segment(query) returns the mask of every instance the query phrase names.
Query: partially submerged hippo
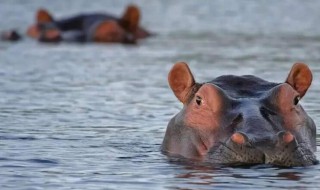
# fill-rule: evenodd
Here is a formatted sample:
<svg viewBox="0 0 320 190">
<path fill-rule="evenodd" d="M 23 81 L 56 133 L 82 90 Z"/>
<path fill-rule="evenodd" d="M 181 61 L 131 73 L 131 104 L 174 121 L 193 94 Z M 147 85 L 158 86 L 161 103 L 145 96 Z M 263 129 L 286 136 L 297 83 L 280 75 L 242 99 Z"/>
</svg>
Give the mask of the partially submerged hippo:
<svg viewBox="0 0 320 190">
<path fill-rule="evenodd" d="M 28 36 L 47 42 L 67 41 L 72 42 L 107 42 L 130 43 L 135 43 L 137 39 L 145 38 L 151 35 L 150 33 L 140 26 L 140 12 L 139 8 L 133 5 L 129 5 L 121 18 L 118 18 L 112 15 L 100 13 L 81 14 L 60 19 L 54 19 L 52 15 L 45 9 L 39 9 L 36 14 L 36 23 L 30 26 L 27 31 Z"/>
<path fill-rule="evenodd" d="M 187 63 L 176 63 L 171 70 L 168 77 L 169 84 L 175 95 L 184 105 L 183 109 L 169 122 L 162 145 L 162 150 L 165 154 L 185 157 L 215 164 L 239 165 L 268 164 L 287 167 L 312 165 L 318 162 L 314 153 L 316 149 L 316 125 L 300 105 L 299 100 L 304 96 L 312 81 L 312 74 L 308 66 L 302 63 L 294 64 L 285 82 L 281 83 L 273 83 L 251 75 L 240 76 L 228 75 L 220 76 L 209 82 L 201 83 L 196 83 Z"/>
</svg>

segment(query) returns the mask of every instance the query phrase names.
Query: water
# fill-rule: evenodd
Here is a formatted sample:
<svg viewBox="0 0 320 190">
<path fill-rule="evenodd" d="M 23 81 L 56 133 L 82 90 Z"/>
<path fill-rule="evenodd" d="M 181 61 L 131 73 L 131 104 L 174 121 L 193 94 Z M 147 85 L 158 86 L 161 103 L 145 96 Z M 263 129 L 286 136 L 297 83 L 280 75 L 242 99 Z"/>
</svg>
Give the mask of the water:
<svg viewBox="0 0 320 190">
<path fill-rule="evenodd" d="M 28 39 L 18 43 L 0 43 L 0 189 L 171 189 L 303 189 L 320 189 L 320 165 L 287 169 L 263 166 L 257 166 L 249 168 L 215 167 L 205 166 L 186 161 L 170 160 L 159 152 L 168 120 L 183 107 L 176 99 L 167 84 L 167 74 L 174 62 L 183 60 L 188 62 L 198 82 L 202 82 L 224 74 L 253 74 L 272 81 L 284 81 L 293 63 L 297 61 L 306 62 L 314 72 L 314 83 L 301 103 L 319 126 L 320 120 L 319 78 L 320 72 L 320 46 L 320 1 L 275 1 L 238 1 L 234 0 L 206 1 L 154 1 L 142 0 L 134 2 L 142 8 L 143 16 L 143 25 L 159 34 L 154 38 L 143 41 L 137 46 L 77 44 L 44 45 Z M 69 1 L 1 0 L 0 5 L 0 29 L 18 28 L 21 32 L 32 22 L 35 10 L 39 7 L 46 7 L 57 17 L 79 12 L 106 11 L 119 15 L 129 1 L 93 1 L 80 0 Z"/>
</svg>

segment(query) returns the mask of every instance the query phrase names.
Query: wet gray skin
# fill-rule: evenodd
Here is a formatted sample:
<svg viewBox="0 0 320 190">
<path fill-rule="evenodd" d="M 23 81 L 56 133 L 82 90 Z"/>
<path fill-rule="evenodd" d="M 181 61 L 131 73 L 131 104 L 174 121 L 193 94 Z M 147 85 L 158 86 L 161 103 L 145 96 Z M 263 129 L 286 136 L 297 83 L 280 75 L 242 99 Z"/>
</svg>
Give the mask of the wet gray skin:
<svg viewBox="0 0 320 190">
<path fill-rule="evenodd" d="M 214 164 L 237 165 L 269 164 L 283 167 L 304 166 L 312 165 L 318 162 L 314 153 L 316 149 L 316 125 L 304 110 L 299 101 L 305 94 L 312 81 L 312 73 L 305 64 L 294 64 L 284 84 L 269 82 L 254 76 L 242 76 L 224 75 L 204 84 L 196 83 L 190 70 L 185 63 L 177 63 L 169 73 L 169 84 L 175 95 L 184 105 L 183 109 L 169 122 L 162 146 L 162 151 L 169 156 L 176 155 Z"/>
</svg>

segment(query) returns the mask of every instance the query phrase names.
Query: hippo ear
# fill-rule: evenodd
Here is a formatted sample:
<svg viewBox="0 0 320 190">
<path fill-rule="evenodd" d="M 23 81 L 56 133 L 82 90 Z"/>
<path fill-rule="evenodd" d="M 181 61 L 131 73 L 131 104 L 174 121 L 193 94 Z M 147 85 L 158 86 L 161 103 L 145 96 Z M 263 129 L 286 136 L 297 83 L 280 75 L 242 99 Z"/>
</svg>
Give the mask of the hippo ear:
<svg viewBox="0 0 320 190">
<path fill-rule="evenodd" d="M 53 22 L 54 20 L 51 14 L 45 9 L 39 9 L 36 14 L 36 20 L 37 24 L 41 24 L 49 22 Z"/>
<path fill-rule="evenodd" d="M 286 80 L 286 83 L 290 84 L 300 95 L 300 97 L 303 97 L 310 86 L 312 81 L 312 75 L 311 71 L 307 65 L 303 63 L 297 63 L 293 65 L 291 70 Z"/>
<path fill-rule="evenodd" d="M 131 33 L 135 33 L 138 28 L 140 19 L 140 11 L 138 7 L 134 5 L 129 5 L 126 9 L 124 13 L 119 22 L 122 27 L 127 31 Z"/>
<path fill-rule="evenodd" d="M 181 102 L 185 104 L 186 103 L 188 98 L 188 93 L 193 89 L 191 88 L 195 85 L 195 81 L 193 76 L 187 64 L 183 62 L 177 62 L 173 67 L 169 73 L 168 78 L 168 80 L 169 84 L 175 95 Z"/>
</svg>

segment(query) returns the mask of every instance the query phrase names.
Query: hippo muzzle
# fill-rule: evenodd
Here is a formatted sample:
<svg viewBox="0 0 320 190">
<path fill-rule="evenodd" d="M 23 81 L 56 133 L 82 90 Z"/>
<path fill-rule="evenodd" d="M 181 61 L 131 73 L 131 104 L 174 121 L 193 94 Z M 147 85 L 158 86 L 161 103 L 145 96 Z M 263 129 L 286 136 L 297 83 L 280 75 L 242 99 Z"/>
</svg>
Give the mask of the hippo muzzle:
<svg viewBox="0 0 320 190">
<path fill-rule="evenodd" d="M 318 161 L 313 153 L 313 148 L 302 142 L 299 143 L 297 139 L 289 132 L 280 132 L 273 137 L 275 138 L 270 138 L 255 140 L 251 140 L 244 134 L 242 134 L 237 132 L 231 136 L 225 143 L 221 142 L 220 146 L 212 148 L 208 153 L 208 157 L 206 158 L 206 162 L 231 165 L 241 165 L 264 164 L 269 164 L 277 166 L 287 167 L 298 166 L 304 166 L 313 165 L 318 163 Z"/>
<path fill-rule="evenodd" d="M 293 66 L 285 82 L 281 83 L 269 82 L 254 76 L 237 76 L 229 75 L 221 76 L 207 83 L 196 83 L 188 66 L 184 63 L 176 63 L 169 74 L 169 84 L 175 95 L 184 105 L 183 109 L 169 122 L 162 146 L 162 151 L 170 155 L 177 155 L 215 164 L 240 165 L 266 164 L 287 167 L 312 165 L 318 163 L 315 155 L 316 147 L 316 127 L 313 121 L 304 110 L 299 102 L 311 84 L 312 74 L 309 68 L 304 64 L 298 63 Z"/>
</svg>

